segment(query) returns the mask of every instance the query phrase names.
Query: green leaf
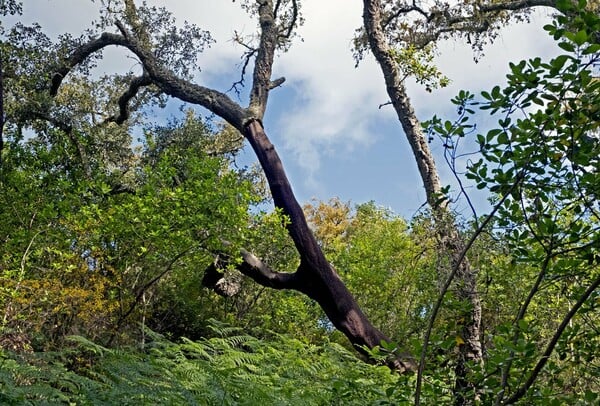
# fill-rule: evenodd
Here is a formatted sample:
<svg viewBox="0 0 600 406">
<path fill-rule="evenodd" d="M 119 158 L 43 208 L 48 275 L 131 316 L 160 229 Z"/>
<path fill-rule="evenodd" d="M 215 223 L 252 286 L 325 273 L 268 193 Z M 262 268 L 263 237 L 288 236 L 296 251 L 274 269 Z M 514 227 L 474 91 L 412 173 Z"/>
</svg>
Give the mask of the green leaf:
<svg viewBox="0 0 600 406">
<path fill-rule="evenodd" d="M 579 46 L 583 45 L 588 39 L 588 35 L 586 31 L 587 30 L 579 30 L 573 38 L 573 42 L 574 42 Z"/>
<path fill-rule="evenodd" d="M 591 44 L 583 50 L 583 54 L 586 55 L 594 54 L 600 52 L 600 44 Z"/>
<path fill-rule="evenodd" d="M 563 67 L 566 62 L 566 61 L 571 58 L 567 55 L 560 55 L 551 61 L 552 68 L 553 68 L 558 72 Z"/>
<path fill-rule="evenodd" d="M 574 52 L 575 50 L 575 48 L 572 43 L 568 42 L 560 42 L 558 45 L 559 47 L 568 52 Z"/>
</svg>

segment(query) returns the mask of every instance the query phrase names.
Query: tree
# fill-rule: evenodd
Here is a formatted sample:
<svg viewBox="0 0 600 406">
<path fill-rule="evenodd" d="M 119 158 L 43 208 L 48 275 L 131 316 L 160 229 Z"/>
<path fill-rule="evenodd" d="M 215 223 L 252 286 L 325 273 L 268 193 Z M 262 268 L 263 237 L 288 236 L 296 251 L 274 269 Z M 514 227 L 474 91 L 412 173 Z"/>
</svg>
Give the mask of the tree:
<svg viewBox="0 0 600 406">
<path fill-rule="evenodd" d="M 300 209 L 279 158 L 262 125 L 269 92 L 284 80 L 270 78 L 274 54 L 286 48 L 300 16 L 297 1 L 248 1 L 242 4 L 260 21 L 257 43 L 248 45 L 248 65 L 255 58 L 250 100 L 245 108 L 220 92 L 197 85 L 190 79 L 197 52 L 210 42 L 210 35 L 190 25 L 176 30 L 167 11 L 129 2 L 107 1 L 97 30 L 79 38 L 64 37 L 54 45 L 37 28 L 15 27 L 3 37 L 4 95 L 6 145 L 2 172 L 4 210 L 0 214 L 3 221 L 0 275 L 4 282 L 0 297 L 8 321 L 33 301 L 18 302 L 24 283 L 44 283 L 52 304 L 42 315 L 67 334 L 83 325 L 77 315 L 93 316 L 94 339 L 103 338 L 106 310 L 118 329 L 105 333 L 112 338 L 146 343 L 147 329 L 127 329 L 130 319 L 174 335 L 206 336 L 206 324 L 192 321 L 198 315 L 221 315 L 214 304 L 235 310 L 236 315 L 259 309 L 252 323 L 284 317 L 300 323 L 282 330 L 303 333 L 311 316 L 313 329 L 329 332 L 334 325 L 360 350 L 377 360 L 397 345 L 384 343 L 391 337 L 422 352 L 415 399 L 465 403 L 543 402 L 559 391 L 562 399 L 594 398 L 597 316 L 597 170 L 597 83 L 591 71 L 597 60 L 597 15 L 572 8 L 550 30 L 568 54 L 546 63 L 538 59 L 513 65 L 509 85 L 483 94 L 483 108 L 502 115 L 496 130 L 475 137 L 484 157 L 469 167 L 469 178 L 493 193 L 493 212 L 470 227 L 459 228 L 432 161 L 427 156 L 428 136 L 439 135 L 448 149 L 474 129 L 467 121 L 477 105 L 468 91 L 456 97 L 460 117 L 451 123 L 435 118 L 421 130 L 401 81 L 410 74 L 430 88 L 445 81 L 430 61 L 432 48 L 421 49 L 419 43 L 385 51 L 385 40 L 396 38 L 383 19 L 386 3 L 366 12 L 367 33 L 391 71 L 390 97 L 415 146 L 432 212 L 407 223 L 373 204 L 359 205 L 354 212 L 339 200 Z M 182 122 L 144 127 L 145 145 L 129 151 L 131 128 L 143 120 L 144 106 L 164 102 L 168 96 L 199 105 L 224 118 L 228 124 L 213 131 L 192 112 Z M 234 170 L 227 158 L 238 149 L 242 136 L 249 140 L 264 171 L 276 208 L 272 214 L 249 213 L 248 206 L 263 199 L 251 172 Z M 98 51 L 110 46 L 126 47 L 140 63 L 142 73 L 106 76 L 93 83 L 86 70 Z M 428 32 L 477 34 L 478 20 L 452 27 L 441 23 L 463 18 L 448 9 L 433 17 L 412 4 L 412 11 L 442 25 L 416 25 Z M 299 292 L 305 296 L 283 294 L 274 302 L 264 289 L 248 290 L 251 279 L 265 287 Z M 416 367 L 410 355 L 384 359 L 403 373 Z M 236 298 L 222 299 L 201 289 L 201 281 L 226 296 L 240 289 Z M 475 334 L 480 297 L 485 333 Z M 310 298 L 317 302 L 331 323 L 307 304 Z M 397 389 L 405 396 L 409 388 L 384 387 L 387 398 Z M 62 287 L 69 288 L 68 304 L 59 302 Z M 382 327 L 380 332 L 363 313 L 364 307 Z M 505 22 L 504 14 L 489 13 L 491 21 Z M 242 357 L 253 358 L 255 348 L 245 348 Z M 425 358 L 429 366 L 425 383 L 421 385 Z M 32 129 L 36 136 L 25 141 L 24 129 Z M 27 194 L 19 195 L 22 180 L 27 180 Z M 424 329 L 424 343 L 411 340 Z M 400 293 L 389 301 L 387 289 Z M 399 377 L 402 386 L 414 378 Z M 239 272 L 250 277 L 240 283 Z"/>
<path fill-rule="evenodd" d="M 377 346 L 389 339 L 372 325 L 321 250 L 292 191 L 279 156 L 267 136 L 261 122 L 267 106 L 269 92 L 283 82 L 283 78 L 272 80 L 271 73 L 274 53 L 287 47 L 299 18 L 299 6 L 296 1 L 273 1 L 245 2 L 244 6 L 259 21 L 259 40 L 250 55 L 255 57 L 249 103 L 245 108 L 236 103 L 225 94 L 194 83 L 188 79 L 198 52 L 209 40 L 209 36 L 193 25 L 177 32 L 166 10 L 142 6 L 138 8 L 132 0 L 122 2 L 105 1 L 106 10 L 99 25 L 104 32 L 76 40 L 65 38 L 59 49 L 66 51 L 63 59 L 60 52 L 55 53 L 56 64 L 49 84 L 41 85 L 53 99 L 47 99 L 48 109 L 56 108 L 67 83 L 62 83 L 92 61 L 95 53 L 109 46 L 124 47 L 136 56 L 144 70 L 140 76 L 129 75 L 119 80 L 129 85 L 118 99 L 119 112 L 106 118 L 117 123 L 126 123 L 133 109 L 132 102 L 139 102 L 154 92 L 204 107 L 226 121 L 248 140 L 258 159 L 267 179 L 275 206 L 288 218 L 287 229 L 299 254 L 300 264 L 294 273 L 282 273 L 273 271 L 263 262 L 246 250 L 241 250 L 242 261 L 237 268 L 260 284 L 277 289 L 291 289 L 299 291 L 318 302 L 330 320 L 360 350 Z M 411 357 L 405 356 L 389 362 L 401 372 L 415 368 Z"/>
</svg>

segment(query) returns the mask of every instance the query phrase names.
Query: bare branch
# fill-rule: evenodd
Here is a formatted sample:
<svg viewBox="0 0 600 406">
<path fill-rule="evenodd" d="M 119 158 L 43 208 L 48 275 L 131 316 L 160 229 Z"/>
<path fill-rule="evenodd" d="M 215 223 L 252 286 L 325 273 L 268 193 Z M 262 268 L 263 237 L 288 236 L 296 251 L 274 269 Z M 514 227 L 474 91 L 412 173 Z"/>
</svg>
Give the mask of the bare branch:
<svg viewBox="0 0 600 406">
<path fill-rule="evenodd" d="M 237 86 L 244 87 L 245 78 L 246 74 L 247 67 L 249 66 L 251 60 L 259 50 L 244 42 L 240 35 L 235 31 L 234 41 L 239 44 L 246 48 L 246 49 L 241 58 L 244 60 L 241 64 L 241 68 L 240 79 L 232 84 L 232 85 L 228 91 L 234 90 L 236 94 L 239 98 L 240 92 Z"/>
<path fill-rule="evenodd" d="M 415 11 L 422 15 L 424 17 L 429 18 L 429 15 L 421 8 L 416 4 L 416 0 L 412 0 L 412 5 L 408 6 L 400 7 L 391 14 L 385 19 L 382 24 L 382 28 L 386 28 L 388 25 L 396 19 L 405 14 Z"/>
<path fill-rule="evenodd" d="M 298 279 L 296 273 L 282 273 L 274 271 L 257 257 L 245 249 L 241 248 L 239 252 L 242 258 L 242 264 L 237 264 L 235 268 L 245 275 L 249 277 L 262 286 L 269 287 L 275 289 L 293 289 L 298 290 Z M 228 254 L 219 253 L 216 257 L 214 262 L 205 270 L 205 275 L 202 282 L 203 286 L 210 288 L 214 288 L 223 277 L 219 270 L 226 269 L 231 262 Z M 229 241 L 223 240 L 222 242 L 225 247 L 229 247 L 232 245 Z"/>
<path fill-rule="evenodd" d="M 238 266 L 238 270 L 245 275 L 252 278 L 256 282 L 264 286 L 276 289 L 297 289 L 297 277 L 296 273 L 282 273 L 273 271 L 259 259 L 251 253 L 242 248 L 240 251 L 243 259 L 242 265 Z"/>
<path fill-rule="evenodd" d="M 271 0 L 265 0 L 259 3 L 258 12 L 261 32 L 259 44 L 254 67 L 253 78 L 253 85 L 250 94 L 249 110 L 254 118 L 261 120 L 265 113 L 270 87 L 274 55 L 277 44 L 277 29 L 273 12 L 273 5 Z"/>
<path fill-rule="evenodd" d="M 274 79 L 276 80 L 270 82 L 269 89 L 270 90 L 271 90 L 282 85 L 285 81 L 286 80 L 285 77 L 281 77 L 277 79 Z"/>
<path fill-rule="evenodd" d="M 275 3 L 273 14 L 276 19 L 278 16 L 279 8 L 281 4 L 281 0 L 277 0 L 276 5 Z"/>
</svg>

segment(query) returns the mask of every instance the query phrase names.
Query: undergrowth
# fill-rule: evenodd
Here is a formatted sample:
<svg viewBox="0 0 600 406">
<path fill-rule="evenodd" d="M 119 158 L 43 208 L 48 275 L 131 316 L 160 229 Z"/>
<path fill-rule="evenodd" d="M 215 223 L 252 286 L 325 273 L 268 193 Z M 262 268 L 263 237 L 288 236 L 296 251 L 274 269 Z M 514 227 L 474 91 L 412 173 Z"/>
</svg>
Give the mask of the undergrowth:
<svg viewBox="0 0 600 406">
<path fill-rule="evenodd" d="M 411 379 L 393 374 L 385 367 L 357 362 L 356 356 L 338 344 L 332 343 L 316 346 L 282 335 L 268 341 L 260 340 L 237 329 L 213 323 L 216 337 L 195 341 L 183 339 L 177 344 L 150 332 L 151 341 L 145 344 L 144 349 L 111 349 L 100 346 L 80 336 L 70 337 L 71 347 L 60 352 L 20 354 L 0 351 L 0 404 L 15 405 L 67 404 L 88 405 L 103 405 L 107 404 L 134 405 L 152 404 L 169 405 L 322 405 L 407 404 L 411 394 L 402 389 L 413 387 L 402 380 Z"/>
</svg>

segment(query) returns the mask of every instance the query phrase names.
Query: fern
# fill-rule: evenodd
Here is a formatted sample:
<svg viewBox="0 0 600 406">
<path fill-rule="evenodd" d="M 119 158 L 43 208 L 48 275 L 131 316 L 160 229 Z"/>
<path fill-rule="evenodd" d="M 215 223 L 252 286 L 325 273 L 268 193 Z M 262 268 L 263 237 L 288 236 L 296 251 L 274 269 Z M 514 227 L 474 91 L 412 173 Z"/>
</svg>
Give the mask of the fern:
<svg viewBox="0 0 600 406">
<path fill-rule="evenodd" d="M 70 342 L 74 347 L 61 353 L 49 354 L 32 354 L 26 358 L 6 353 L 0 361 L 0 404 L 34 404 L 57 403 L 134 405 L 143 404 L 198 405 L 316 405 L 331 404 L 358 405 L 383 403 L 401 404 L 404 398 L 400 390 L 388 396 L 385 389 L 400 387 L 400 377 L 391 374 L 389 370 L 361 363 L 340 345 L 328 343 L 321 346 L 310 345 L 286 336 L 278 336 L 267 342 L 219 324 L 217 337 L 196 341 L 182 339 L 180 343 L 173 343 L 158 335 L 154 336 L 145 351 L 129 349 L 107 349 L 81 337 L 70 337 Z M 92 362 L 76 364 L 82 359 Z"/>
</svg>

